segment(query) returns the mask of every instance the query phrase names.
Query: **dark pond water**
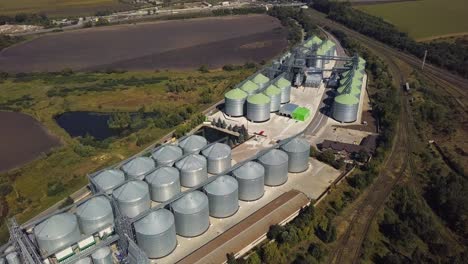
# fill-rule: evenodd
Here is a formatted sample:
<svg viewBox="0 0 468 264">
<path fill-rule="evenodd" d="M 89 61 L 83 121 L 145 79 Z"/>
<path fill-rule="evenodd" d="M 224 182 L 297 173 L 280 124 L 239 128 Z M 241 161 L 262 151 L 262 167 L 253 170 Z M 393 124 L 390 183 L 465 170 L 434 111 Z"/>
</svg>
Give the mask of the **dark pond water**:
<svg viewBox="0 0 468 264">
<path fill-rule="evenodd" d="M 110 113 L 81 112 L 77 111 L 75 112 L 67 112 L 60 115 L 55 118 L 60 127 L 66 130 L 67 133 L 73 137 L 77 137 L 79 136 L 83 137 L 88 134 L 99 140 L 103 140 L 110 137 L 117 136 L 119 135 L 115 130 L 109 129 L 107 123 L 111 115 Z"/>
</svg>

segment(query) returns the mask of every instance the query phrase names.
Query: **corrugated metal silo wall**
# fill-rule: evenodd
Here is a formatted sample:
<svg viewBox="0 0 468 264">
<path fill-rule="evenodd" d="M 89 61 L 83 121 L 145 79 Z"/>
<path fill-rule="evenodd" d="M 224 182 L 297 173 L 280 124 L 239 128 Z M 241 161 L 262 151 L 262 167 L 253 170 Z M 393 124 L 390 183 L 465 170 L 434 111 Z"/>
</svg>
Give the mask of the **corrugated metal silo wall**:
<svg viewBox="0 0 468 264">
<path fill-rule="evenodd" d="M 335 102 L 334 101 L 333 108 L 333 118 L 338 121 L 347 123 L 357 121 L 358 104 L 352 105 L 347 105 Z"/>
<path fill-rule="evenodd" d="M 266 121 L 270 119 L 270 103 L 260 104 L 255 104 L 249 103 L 247 100 L 247 118 L 252 121 L 255 122 L 261 122 Z"/>
</svg>

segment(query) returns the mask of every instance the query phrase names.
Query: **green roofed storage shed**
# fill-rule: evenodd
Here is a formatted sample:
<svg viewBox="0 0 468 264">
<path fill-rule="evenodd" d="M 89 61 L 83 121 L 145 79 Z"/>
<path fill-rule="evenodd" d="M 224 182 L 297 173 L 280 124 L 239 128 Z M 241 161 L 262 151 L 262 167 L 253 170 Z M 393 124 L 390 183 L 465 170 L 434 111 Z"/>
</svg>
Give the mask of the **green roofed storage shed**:
<svg viewBox="0 0 468 264">
<path fill-rule="evenodd" d="M 292 118 L 299 121 L 303 121 L 307 120 L 310 116 L 310 110 L 307 108 L 303 107 L 299 107 L 295 109 L 292 114 Z"/>
</svg>

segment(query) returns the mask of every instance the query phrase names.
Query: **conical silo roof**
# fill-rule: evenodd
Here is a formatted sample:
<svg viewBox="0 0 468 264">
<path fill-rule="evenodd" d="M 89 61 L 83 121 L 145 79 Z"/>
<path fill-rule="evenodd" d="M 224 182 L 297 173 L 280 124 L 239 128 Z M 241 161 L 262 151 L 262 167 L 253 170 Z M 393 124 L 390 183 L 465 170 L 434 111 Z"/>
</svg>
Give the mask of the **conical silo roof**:
<svg viewBox="0 0 468 264">
<path fill-rule="evenodd" d="M 69 235 L 77 226 L 77 219 L 75 215 L 70 213 L 62 213 L 53 216 L 49 218 L 42 222 L 34 228 L 34 232 L 37 237 L 42 240 L 53 240 L 63 238 Z"/>
<path fill-rule="evenodd" d="M 197 170 L 201 168 L 206 167 L 207 162 L 206 158 L 201 155 L 197 154 L 191 154 L 176 162 L 176 167 L 180 169 L 181 170 L 185 170 L 189 171 L 193 170 Z"/>
<path fill-rule="evenodd" d="M 252 81 L 257 84 L 263 84 L 268 82 L 269 80 L 269 78 L 264 75 L 260 73 L 258 73 L 253 79 L 252 77 Z"/>
<path fill-rule="evenodd" d="M 146 176 L 145 180 L 150 184 L 160 186 L 165 186 L 170 185 L 178 181 L 179 179 L 180 173 L 176 168 L 172 167 L 165 166 L 157 169 L 148 175 Z"/>
<path fill-rule="evenodd" d="M 74 264 L 92 264 L 92 262 L 91 258 L 87 257 L 83 257 L 85 258 L 82 258 L 76 261 Z"/>
<path fill-rule="evenodd" d="M 194 191 L 189 193 L 188 193 L 176 201 L 172 203 L 171 207 L 172 205 L 173 210 L 179 212 L 177 213 L 186 214 L 191 214 L 199 212 L 204 209 L 207 205 L 208 204 L 208 200 L 207 196 L 203 193 L 199 191 Z"/>
<path fill-rule="evenodd" d="M 268 96 L 274 96 L 280 94 L 281 94 L 281 90 L 277 87 L 274 85 L 270 85 L 265 89 L 264 93 Z"/>
<path fill-rule="evenodd" d="M 130 181 L 125 184 L 114 190 L 113 195 L 116 199 L 120 200 L 124 200 L 129 202 L 136 201 L 140 200 L 142 196 L 143 195 L 148 192 L 148 187 L 146 183 L 142 181 Z"/>
<path fill-rule="evenodd" d="M 87 219 L 93 219 L 97 220 L 102 218 L 112 213 L 112 207 L 109 200 L 103 197 L 104 196 L 99 196 L 97 197 L 91 198 L 91 199 L 84 203 L 79 206 L 78 207 L 76 213 L 79 217 Z"/>
<path fill-rule="evenodd" d="M 202 154 L 210 159 L 219 159 L 224 158 L 230 155 L 231 153 L 231 149 L 228 145 L 220 143 L 214 143 L 202 151 Z"/>
<path fill-rule="evenodd" d="M 183 153 L 182 149 L 177 146 L 171 145 L 164 145 L 157 150 L 152 153 L 152 158 L 158 162 L 164 163 L 168 162 L 172 162 L 176 160 L 181 157 Z"/>
<path fill-rule="evenodd" d="M 265 154 L 258 158 L 258 160 L 265 164 L 272 165 L 281 164 L 287 162 L 288 162 L 288 158 L 287 154 L 283 151 L 276 149 L 271 149 Z"/>
<path fill-rule="evenodd" d="M 338 103 L 345 105 L 355 105 L 359 103 L 359 99 L 358 99 L 354 96 L 350 94 L 342 94 L 340 95 L 335 97 L 334 101 L 337 103 Z"/>
<path fill-rule="evenodd" d="M 115 169 L 111 169 L 109 170 L 105 170 L 96 175 L 93 179 L 99 187 L 105 191 L 109 190 L 116 186 L 125 181 L 125 175 L 123 171 Z"/>
<path fill-rule="evenodd" d="M 214 181 L 205 186 L 204 188 L 206 192 L 215 195 L 220 195 L 220 196 L 229 194 L 237 190 L 238 188 L 238 182 L 232 177 L 227 175 L 223 175 L 218 177 L 214 180 Z"/>
<path fill-rule="evenodd" d="M 257 84 L 249 80 L 248 80 L 242 84 L 240 88 L 244 91 L 248 93 L 251 93 L 255 91 L 259 88 Z"/>
<path fill-rule="evenodd" d="M 246 92 L 240 89 L 233 89 L 225 93 L 225 97 L 229 99 L 234 99 L 238 100 L 240 99 L 244 99 L 249 95 Z"/>
<path fill-rule="evenodd" d="M 269 97 L 263 94 L 259 93 L 259 94 L 252 95 L 248 97 L 247 101 L 252 104 L 258 104 L 256 105 L 263 104 L 267 104 L 271 101 Z"/>
<path fill-rule="evenodd" d="M 147 173 L 156 167 L 154 162 L 151 158 L 147 157 L 138 157 L 133 159 L 126 163 L 122 166 L 122 170 L 126 173 L 132 176 L 141 176 Z"/>
<path fill-rule="evenodd" d="M 291 82 L 286 79 L 282 77 L 280 78 L 275 82 L 275 86 L 276 86 L 281 89 L 286 87 L 291 86 Z"/>
<path fill-rule="evenodd" d="M 204 137 L 197 135 L 191 135 L 183 139 L 178 145 L 184 149 L 190 150 L 195 149 L 200 149 L 207 145 L 207 141 Z"/>
<path fill-rule="evenodd" d="M 174 224 L 174 215 L 168 210 L 163 208 L 152 212 L 143 218 L 135 222 L 134 226 L 136 231 L 143 234 L 149 235 L 160 234 L 171 228 Z"/>
<path fill-rule="evenodd" d="M 260 164 L 256 162 L 252 161 L 249 161 L 244 164 L 240 167 L 233 171 L 234 176 L 238 177 L 237 178 L 249 180 L 250 179 L 255 179 L 264 175 L 265 171 L 264 167 Z"/>
<path fill-rule="evenodd" d="M 283 144 L 280 148 L 288 152 L 304 152 L 310 150 L 310 145 L 308 141 L 305 138 L 301 137 L 296 137 L 285 144 Z"/>
</svg>

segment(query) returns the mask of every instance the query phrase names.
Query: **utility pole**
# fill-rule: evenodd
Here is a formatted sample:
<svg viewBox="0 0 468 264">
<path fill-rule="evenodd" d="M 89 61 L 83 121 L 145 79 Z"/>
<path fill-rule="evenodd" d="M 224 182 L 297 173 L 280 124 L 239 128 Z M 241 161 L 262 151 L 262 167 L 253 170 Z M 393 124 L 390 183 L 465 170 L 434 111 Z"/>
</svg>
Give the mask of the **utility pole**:
<svg viewBox="0 0 468 264">
<path fill-rule="evenodd" d="M 424 58 L 423 58 L 421 70 L 425 69 L 424 68 L 427 55 L 427 50 L 425 50 L 424 54 Z"/>
</svg>

